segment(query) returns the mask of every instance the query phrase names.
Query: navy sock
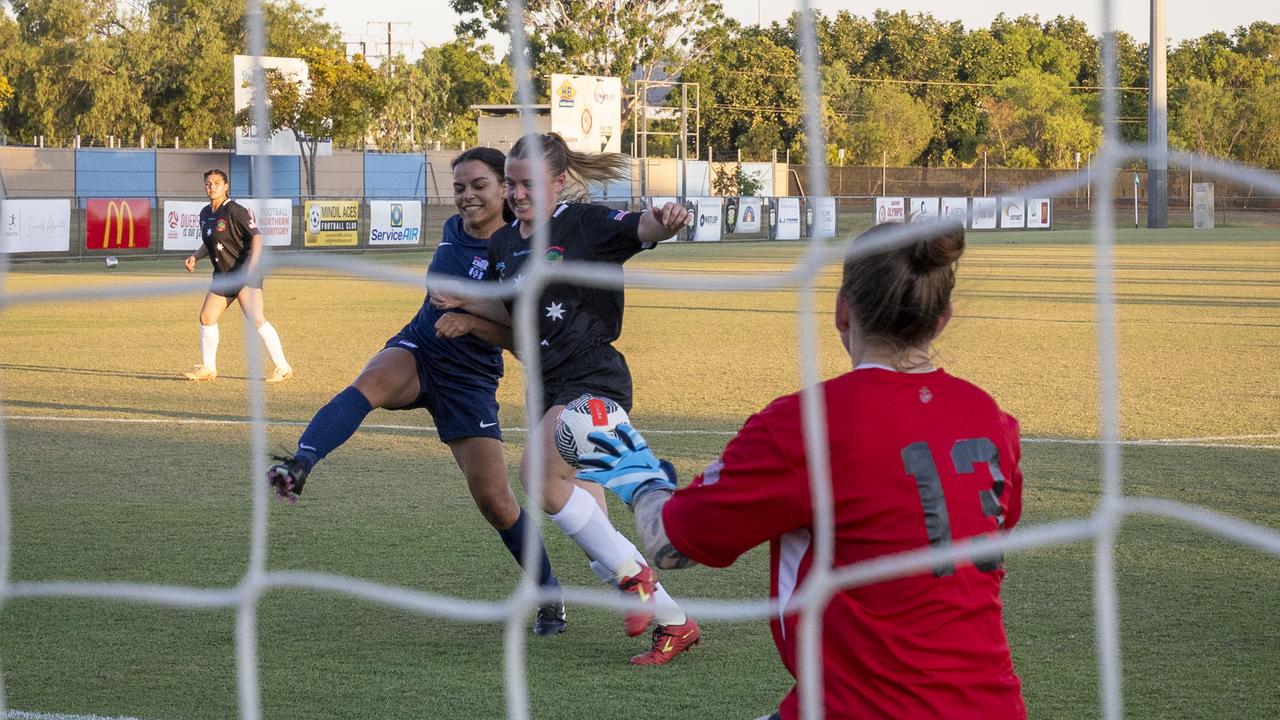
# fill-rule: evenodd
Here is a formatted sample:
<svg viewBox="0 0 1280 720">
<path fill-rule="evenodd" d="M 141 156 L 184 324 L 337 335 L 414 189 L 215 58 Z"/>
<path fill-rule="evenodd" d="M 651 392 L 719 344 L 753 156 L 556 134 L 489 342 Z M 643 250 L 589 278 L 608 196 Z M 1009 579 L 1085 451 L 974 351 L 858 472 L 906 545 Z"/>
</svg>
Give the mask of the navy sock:
<svg viewBox="0 0 1280 720">
<path fill-rule="evenodd" d="M 524 548 L 524 531 L 527 515 L 522 507 L 519 516 L 511 527 L 498 532 L 504 544 L 517 561 L 523 568 Z M 540 549 L 540 559 L 534 561 L 540 563 L 538 574 L 539 585 L 551 587 L 559 587 L 558 581 L 552 572 L 546 549 L 539 532 L 534 537 Z"/>
<path fill-rule="evenodd" d="M 372 406 L 362 393 L 353 386 L 349 386 L 333 398 L 315 414 L 300 438 L 295 458 L 303 464 L 308 471 L 320 460 L 349 439 L 372 410 Z"/>
</svg>

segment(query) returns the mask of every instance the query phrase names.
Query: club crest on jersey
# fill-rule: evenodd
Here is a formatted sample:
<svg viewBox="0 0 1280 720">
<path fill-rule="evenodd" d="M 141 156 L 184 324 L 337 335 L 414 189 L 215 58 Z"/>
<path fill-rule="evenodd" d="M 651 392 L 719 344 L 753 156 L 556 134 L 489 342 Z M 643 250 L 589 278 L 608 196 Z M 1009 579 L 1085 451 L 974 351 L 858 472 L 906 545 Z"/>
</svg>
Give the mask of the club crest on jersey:
<svg viewBox="0 0 1280 720">
<path fill-rule="evenodd" d="M 919 391 L 919 398 L 920 402 L 924 404 L 928 404 L 932 400 L 933 396 L 932 392 L 930 391 L 928 387 L 921 387 Z"/>
<path fill-rule="evenodd" d="M 564 248 L 560 246 L 551 246 L 546 250 L 545 259 L 549 262 L 554 263 L 562 261 L 564 257 Z"/>
<path fill-rule="evenodd" d="M 487 258 L 478 256 L 473 256 L 472 264 L 468 271 L 470 277 L 477 280 L 484 280 L 488 266 L 488 262 Z"/>
<path fill-rule="evenodd" d="M 216 226 L 216 232 L 226 232 L 227 226 L 225 219 L 218 219 Z"/>
</svg>

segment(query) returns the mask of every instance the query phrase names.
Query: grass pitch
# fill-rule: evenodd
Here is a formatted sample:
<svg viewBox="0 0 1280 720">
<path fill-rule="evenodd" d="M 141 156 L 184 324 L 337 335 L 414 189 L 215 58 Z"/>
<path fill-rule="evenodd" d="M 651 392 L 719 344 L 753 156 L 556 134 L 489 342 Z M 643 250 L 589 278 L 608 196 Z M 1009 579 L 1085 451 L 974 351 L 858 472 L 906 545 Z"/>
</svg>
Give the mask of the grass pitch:
<svg viewBox="0 0 1280 720">
<path fill-rule="evenodd" d="M 175 297 L 9 306 L 0 317 L 0 400 L 4 407 L 12 521 L 12 580 L 126 581 L 225 589 L 239 582 L 249 558 L 250 466 L 244 323 L 234 307 L 223 317 L 219 381 L 195 386 L 177 377 L 198 359 L 196 316 L 207 278 Z M 1173 231 L 1122 233 L 1115 253 L 1120 352 L 1121 433 L 1127 441 L 1187 441 L 1124 447 L 1124 491 L 1193 503 L 1280 531 L 1275 469 L 1280 453 L 1280 240 L 1271 231 Z M 955 298 L 957 315 L 937 348 L 942 366 L 987 388 L 1023 424 L 1025 526 L 1091 514 L 1099 494 L 1099 450 L 1086 442 L 1097 435 L 1098 401 L 1092 249 L 1084 232 L 971 235 Z M 1135 718 L 1280 717 L 1274 674 L 1280 663 L 1280 560 L 1170 521 L 1134 518 L 1124 523 L 1117 552 L 1126 717 Z M 473 506 L 447 449 L 436 440 L 425 412 L 374 412 L 361 432 L 317 468 L 300 507 L 271 507 L 267 567 L 331 572 L 464 599 L 500 600 L 515 586 L 515 565 Z M 265 718 L 493 718 L 504 716 L 501 625 L 442 620 L 323 592 L 276 590 L 259 604 L 259 661 Z M 6 707 L 29 711 L 169 720 L 237 715 L 233 610 L 190 611 L 106 601 L 9 599 L 0 609 L 0 666 Z M 632 288 L 622 341 L 636 379 L 634 420 L 688 478 L 712 458 L 749 413 L 800 384 L 794 290 L 719 293 Z M 617 612 L 571 605 L 567 635 L 529 639 L 526 668 L 534 718 L 656 717 L 753 718 L 769 713 L 790 685 L 763 622 L 704 621 L 704 644 L 668 667 L 631 669 L 625 661 L 645 643 L 624 637 Z M 267 311 L 299 373 L 296 380 L 267 389 L 270 447 L 291 449 L 302 426 L 417 309 L 421 290 L 307 270 L 285 270 L 267 282 Z M 1098 716 L 1091 544 L 1079 543 L 1011 555 L 1004 596 L 1009 637 L 1033 718 L 1088 718 Z M 797 243 L 666 245 L 628 265 L 678 274 L 783 272 L 803 250 Z M 127 262 L 111 274 L 96 264 L 16 266 L 6 280 L 8 292 L 157 283 L 184 276 L 178 260 Z M 677 598 L 755 598 L 767 593 L 767 553 L 758 548 L 726 572 L 697 568 L 663 575 Z M 822 377 L 848 370 L 829 318 L 839 271 L 832 266 L 819 279 Z M 524 424 L 520 366 L 511 358 L 500 395 L 513 476 Z M 598 587 L 578 549 L 548 523 L 545 529 L 553 564 L 565 584 Z M 425 254 L 377 257 L 376 261 L 423 268 Z M 623 532 L 633 530 L 625 508 L 611 512 Z"/>
</svg>

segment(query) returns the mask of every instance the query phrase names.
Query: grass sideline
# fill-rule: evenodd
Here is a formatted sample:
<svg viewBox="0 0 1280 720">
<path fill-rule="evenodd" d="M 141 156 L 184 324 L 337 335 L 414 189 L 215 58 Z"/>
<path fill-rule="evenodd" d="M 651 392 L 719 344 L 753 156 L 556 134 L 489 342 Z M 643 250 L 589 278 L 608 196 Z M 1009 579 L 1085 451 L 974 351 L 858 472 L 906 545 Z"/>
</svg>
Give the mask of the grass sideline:
<svg viewBox="0 0 1280 720">
<path fill-rule="evenodd" d="M 249 436 L 242 322 L 234 308 L 224 319 L 219 382 L 197 386 L 176 379 L 197 358 L 196 315 L 207 276 L 182 296 L 7 307 L 0 325 L 0 381 L 10 473 L 14 580 L 78 579 L 228 587 L 238 582 L 249 557 Z M 1130 439 L 1212 438 L 1192 447 L 1128 446 L 1123 450 L 1125 490 L 1193 503 L 1280 530 L 1280 506 L 1272 483 L 1279 444 L 1280 274 L 1276 238 L 1255 231 L 1120 233 L 1116 256 L 1123 437 Z M 1280 710 L 1272 676 L 1280 661 L 1280 561 L 1169 521 L 1136 518 L 1123 524 L 1117 555 L 1127 718 L 1151 718 L 1276 717 Z M 302 506 L 271 508 L 268 567 L 340 573 L 418 590 L 500 600 L 514 585 L 514 564 L 473 507 L 446 449 L 426 430 L 426 414 L 377 412 L 366 429 L 319 466 Z M 501 717 L 504 711 L 500 625 L 450 622 L 314 591 L 273 591 L 258 606 L 263 715 L 272 718 Z M 134 716 L 148 720 L 235 717 L 234 611 L 183 611 L 103 601 L 11 599 L 0 608 L 0 663 L 8 707 L 41 712 Z M 1097 387 L 1091 250 L 1085 232 L 972 234 L 956 294 L 956 319 L 938 348 L 943 366 L 988 388 L 1034 438 L 1081 439 L 1097 435 Z M 706 464 L 747 414 L 799 384 L 794 291 L 713 292 L 632 289 L 622 342 L 636 377 L 636 423 L 643 428 L 696 431 L 653 438 L 686 478 Z M 705 644 L 670 667 L 635 669 L 625 663 L 644 643 L 624 638 L 615 612 L 570 606 L 570 633 L 554 639 L 528 639 L 527 674 L 533 717 L 588 718 L 634 713 L 644 717 L 753 718 L 768 713 L 790 685 L 762 622 L 707 621 Z M 289 448 L 305 422 L 416 309 L 422 291 L 305 270 L 286 270 L 267 282 L 267 312 L 300 374 L 296 380 L 267 390 L 270 447 Z M 1092 601 L 1092 546 L 1080 543 L 1009 556 L 1005 592 L 1007 627 L 1033 718 L 1098 716 Z M 1099 449 L 1087 444 L 1036 442 L 1025 445 L 1025 526 L 1090 514 L 1099 493 Z M 664 246 L 629 265 L 679 275 L 783 272 L 803 249 L 797 243 Z M 7 292 L 168 281 L 183 276 L 176 261 L 130 261 L 111 274 L 97 265 L 17 265 L 6 279 Z M 759 548 L 726 572 L 695 569 L 663 576 L 677 597 L 756 598 L 767 590 L 767 555 Z M 827 310 L 839 275 L 830 267 L 820 278 L 821 375 L 847 370 Z M 547 531 L 552 559 L 566 584 L 597 586 L 578 550 L 552 528 Z M 502 419 L 508 429 L 522 424 L 520 366 L 509 358 Z M 421 268 L 427 257 L 419 252 L 376 259 Z M 508 451 L 513 469 L 523 434 L 508 431 Z M 614 507 L 620 529 L 632 533 L 625 510 Z"/>
</svg>

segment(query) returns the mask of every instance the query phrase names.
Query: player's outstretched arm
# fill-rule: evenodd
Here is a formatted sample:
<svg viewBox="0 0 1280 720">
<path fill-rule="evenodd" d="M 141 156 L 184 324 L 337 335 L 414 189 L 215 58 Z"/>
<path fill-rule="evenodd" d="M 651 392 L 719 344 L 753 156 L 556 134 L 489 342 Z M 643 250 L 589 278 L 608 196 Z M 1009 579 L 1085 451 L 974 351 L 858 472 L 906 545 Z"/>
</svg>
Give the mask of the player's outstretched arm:
<svg viewBox="0 0 1280 720">
<path fill-rule="evenodd" d="M 435 329 L 438 337 L 447 338 L 454 338 L 469 334 L 495 346 L 515 352 L 513 333 L 511 327 L 474 315 L 455 312 L 447 312 L 436 321 Z"/>
<path fill-rule="evenodd" d="M 642 214 L 637 231 L 638 238 L 641 244 L 651 244 L 670 238 L 686 226 L 690 217 L 689 211 L 683 204 L 672 202 Z"/>
<path fill-rule="evenodd" d="M 597 431 L 587 437 L 600 451 L 579 456 L 580 469 L 577 478 L 599 484 L 615 494 L 633 510 L 641 540 L 647 558 L 659 569 L 683 568 L 695 562 L 674 548 L 665 531 L 662 518 L 662 508 L 671 498 L 676 486 L 674 469 L 670 464 L 656 458 L 641 435 L 626 422 L 615 427 L 616 437 Z"/>
<path fill-rule="evenodd" d="M 434 290 L 430 292 L 429 299 L 433 306 L 441 310 L 464 310 L 469 313 L 509 328 L 512 324 L 511 317 L 504 304 L 499 300 L 492 298 L 467 298 Z"/>
</svg>

